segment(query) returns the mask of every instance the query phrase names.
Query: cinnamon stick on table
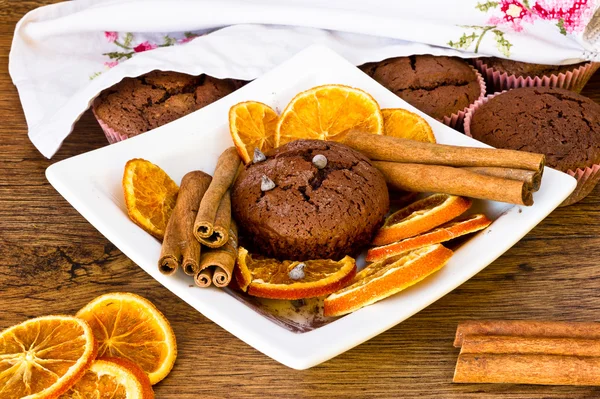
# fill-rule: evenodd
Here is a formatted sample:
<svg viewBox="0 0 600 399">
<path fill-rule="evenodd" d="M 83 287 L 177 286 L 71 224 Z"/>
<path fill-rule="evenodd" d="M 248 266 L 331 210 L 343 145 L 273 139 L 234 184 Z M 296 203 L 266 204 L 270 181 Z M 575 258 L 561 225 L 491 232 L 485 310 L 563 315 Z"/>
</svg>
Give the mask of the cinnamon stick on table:
<svg viewBox="0 0 600 399">
<path fill-rule="evenodd" d="M 445 166 L 405 163 L 374 161 L 373 165 L 381 171 L 387 183 L 394 189 L 418 192 L 435 192 L 510 203 L 530 206 L 534 203 L 531 188 L 528 184 L 521 181 L 506 179 L 480 174 L 463 169 Z"/>
<path fill-rule="evenodd" d="M 158 266 L 161 273 L 168 275 L 175 273 L 180 265 L 183 265 L 184 272 L 189 275 L 194 275 L 199 271 L 200 249 L 200 244 L 195 238 L 193 232 L 194 222 L 200 201 L 207 190 L 211 181 L 211 176 L 201 171 L 194 171 L 186 174 L 182 179 L 176 203 L 168 222 L 163 241 Z"/>
<path fill-rule="evenodd" d="M 197 285 L 199 280 L 200 274 L 209 269 L 211 270 L 212 280 L 214 285 L 221 288 L 226 286 L 231 282 L 233 270 L 237 258 L 238 238 L 237 227 L 234 221 L 232 221 L 227 244 L 219 248 L 213 248 L 205 249 L 200 260 L 200 272 L 196 279 Z"/>
<path fill-rule="evenodd" d="M 478 167 L 482 166 L 510 168 L 541 171 L 546 163 L 544 155 L 520 151 L 501 149 L 466 147 L 421 142 L 388 136 L 356 132 L 349 132 L 341 142 L 361 152 L 372 160 L 406 163 L 453 166 L 457 167 L 467 166 Z"/>
<path fill-rule="evenodd" d="M 477 320 L 460 323 L 458 326 L 454 343 L 454 347 L 461 347 L 465 337 L 469 335 L 476 335 L 480 336 L 484 335 L 505 336 L 532 337 L 559 338 L 600 339 L 600 323 L 588 322 L 573 322 L 522 320 L 494 320 L 480 321 Z"/>
<path fill-rule="evenodd" d="M 198 240 L 205 239 L 213 244 L 214 248 L 227 244 L 231 220 L 230 211 L 230 206 L 223 205 L 223 209 L 219 212 L 224 197 L 233 183 L 237 174 L 241 161 L 234 146 L 230 147 L 221 154 L 218 160 L 212 181 L 209 188 L 201 201 L 200 206 L 194 225 L 194 234 Z M 230 213 L 228 218 L 226 212 Z"/>
<path fill-rule="evenodd" d="M 530 186 L 532 191 L 538 191 L 541 185 L 543 170 L 539 171 L 535 171 L 522 169 L 495 167 L 488 167 L 484 166 L 482 167 L 463 167 L 463 169 L 482 174 L 506 179 L 522 181 L 526 183 Z"/>
</svg>

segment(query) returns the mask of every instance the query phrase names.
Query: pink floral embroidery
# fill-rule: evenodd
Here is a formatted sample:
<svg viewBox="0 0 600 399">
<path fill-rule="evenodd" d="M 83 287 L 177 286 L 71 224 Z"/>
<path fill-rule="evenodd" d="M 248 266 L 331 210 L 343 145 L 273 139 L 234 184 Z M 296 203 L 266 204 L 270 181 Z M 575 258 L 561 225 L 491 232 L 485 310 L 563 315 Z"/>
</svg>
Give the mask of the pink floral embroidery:
<svg viewBox="0 0 600 399">
<path fill-rule="evenodd" d="M 544 0 L 536 2 L 532 9 L 533 12 L 542 19 L 547 20 L 553 20 L 558 21 L 558 25 L 561 30 L 570 33 L 582 31 L 585 27 L 587 22 L 591 17 L 593 1 L 583 0 Z"/>
<path fill-rule="evenodd" d="M 133 48 L 134 52 L 138 53 L 150 50 L 152 50 L 158 47 L 157 45 L 149 42 L 150 41 L 145 41 L 134 47 Z"/>
<path fill-rule="evenodd" d="M 118 38 L 118 33 L 116 32 L 104 32 L 105 36 L 108 41 L 112 43 L 116 41 Z"/>
<path fill-rule="evenodd" d="M 531 23 L 533 20 L 533 16 L 530 10 L 518 1 L 514 0 L 501 0 L 500 9 L 503 15 L 500 18 L 496 17 L 489 18 L 488 24 L 494 22 L 494 25 L 507 24 L 515 31 L 519 32 L 523 30 L 522 22 L 526 22 Z"/>
<path fill-rule="evenodd" d="M 119 62 L 117 61 L 108 61 L 104 63 L 105 66 L 109 68 L 112 68 L 119 64 Z"/>
</svg>

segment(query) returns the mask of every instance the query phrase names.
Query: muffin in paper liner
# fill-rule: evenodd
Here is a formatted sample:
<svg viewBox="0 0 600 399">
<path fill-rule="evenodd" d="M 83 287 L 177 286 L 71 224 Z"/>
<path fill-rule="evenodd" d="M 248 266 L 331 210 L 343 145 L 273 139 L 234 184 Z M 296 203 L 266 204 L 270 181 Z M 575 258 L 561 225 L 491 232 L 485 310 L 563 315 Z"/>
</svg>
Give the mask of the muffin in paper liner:
<svg viewBox="0 0 600 399">
<path fill-rule="evenodd" d="M 98 115 L 95 110 L 96 101 L 95 100 L 92 106 L 92 111 L 95 117 L 103 131 L 110 145 L 120 141 L 126 140 L 128 137 L 127 135 L 119 133 L 115 130 L 109 127 Z"/>
<path fill-rule="evenodd" d="M 442 122 L 447 125 L 458 131 L 463 131 L 463 122 L 466 112 L 469 107 L 467 107 L 463 110 L 458 111 L 448 116 L 444 116 Z M 478 80 L 480 88 L 480 95 L 476 102 L 484 98 L 486 94 L 486 84 L 484 79 L 482 75 L 474 68 L 473 68 Z"/>
<path fill-rule="evenodd" d="M 567 197 L 559 207 L 571 205 L 586 197 L 594 188 L 600 179 L 600 164 L 592 164 L 594 165 L 582 169 L 578 168 L 574 171 L 570 169 L 562 171 L 577 179 L 577 185 L 575 189 L 568 198 Z M 470 132 L 470 125 L 473 115 L 480 106 L 486 103 L 492 98 L 503 93 L 507 92 L 507 90 L 489 95 L 477 101 L 468 108 L 464 117 L 464 132 L 468 137 L 473 137 Z"/>
<path fill-rule="evenodd" d="M 554 74 L 541 76 L 531 77 L 517 76 L 513 74 L 509 75 L 505 72 L 501 72 L 489 67 L 481 59 L 476 59 L 474 63 L 476 67 L 481 73 L 492 90 L 496 92 L 522 87 L 536 87 L 545 86 L 561 88 L 573 91 L 579 93 L 600 66 L 599 62 L 589 62 L 565 73 Z"/>
</svg>

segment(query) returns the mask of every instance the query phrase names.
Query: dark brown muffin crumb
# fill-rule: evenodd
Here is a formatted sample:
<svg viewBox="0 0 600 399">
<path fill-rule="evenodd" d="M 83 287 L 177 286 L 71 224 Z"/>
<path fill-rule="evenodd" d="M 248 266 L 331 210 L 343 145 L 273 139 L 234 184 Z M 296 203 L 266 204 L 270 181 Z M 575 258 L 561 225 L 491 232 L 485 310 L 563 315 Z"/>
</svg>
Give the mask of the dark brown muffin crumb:
<svg viewBox="0 0 600 399">
<path fill-rule="evenodd" d="M 587 63 L 584 62 L 570 65 L 552 65 L 536 64 L 521 62 L 493 57 L 484 57 L 479 58 L 487 67 L 492 68 L 499 72 L 517 76 L 530 77 L 542 76 L 563 73 L 574 70 Z"/>
<path fill-rule="evenodd" d="M 588 98 L 568 90 L 543 87 L 518 88 L 496 96 L 478 108 L 473 115 L 470 127 L 470 133 L 476 139 L 498 148 L 505 148 L 546 154 L 547 166 L 564 171 L 587 167 L 600 161 L 600 105 Z"/>
<path fill-rule="evenodd" d="M 136 78 L 126 78 L 114 86 L 103 91 L 95 102 L 94 109 L 97 116 L 111 128 L 120 133 L 131 137 L 163 125 L 199 109 L 229 94 L 241 86 L 240 82 L 229 79 L 223 80 L 204 75 L 195 76 L 169 71 L 154 71 Z"/>
<path fill-rule="evenodd" d="M 389 90 L 418 109 L 435 118 L 440 120 L 464 109 L 479 98 L 481 89 L 476 75 L 471 66 L 461 59 L 454 57 L 423 55 L 413 55 L 415 56 L 393 58 L 374 63 L 365 64 L 360 68 L 366 73 Z"/>
<path fill-rule="evenodd" d="M 373 234 L 382 224 L 389 207 L 389 196 L 384 178 L 365 156 L 340 143 L 312 140 L 299 140 L 287 144 L 268 154 L 266 161 L 249 165 L 241 172 L 232 190 L 232 211 L 241 231 L 241 238 L 255 253 L 283 260 L 304 260 L 325 258 L 338 260 L 344 256 L 358 253 L 362 247 L 370 242 Z M 316 154 L 323 154 L 327 159 L 327 165 L 319 170 L 311 161 Z M 261 190 L 261 181 L 264 174 L 275 183 L 276 187 L 266 192 Z"/>
</svg>

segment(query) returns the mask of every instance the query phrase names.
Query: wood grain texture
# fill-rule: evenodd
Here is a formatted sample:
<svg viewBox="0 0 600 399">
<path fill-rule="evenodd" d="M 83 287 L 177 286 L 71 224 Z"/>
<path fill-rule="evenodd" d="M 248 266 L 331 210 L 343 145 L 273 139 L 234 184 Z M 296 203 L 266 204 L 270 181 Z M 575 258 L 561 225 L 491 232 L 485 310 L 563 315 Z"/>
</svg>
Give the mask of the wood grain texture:
<svg viewBox="0 0 600 399">
<path fill-rule="evenodd" d="M 28 11 L 51 1 L 0 1 L 0 216 L 0 329 L 35 316 L 61 313 L 72 314 L 94 297 L 112 291 L 132 291 L 153 301 L 172 323 L 178 340 L 179 356 L 172 374 L 155 387 L 157 398 L 354 398 L 496 398 L 587 398 L 600 396 L 600 388 L 457 384 L 451 383 L 458 352 L 452 345 L 457 322 L 469 319 L 547 319 L 597 322 L 600 305 L 600 187 L 579 204 L 557 210 L 503 256 L 472 279 L 412 318 L 363 344 L 317 367 L 304 371 L 290 370 L 258 352 L 208 320 L 161 286 L 123 255 L 72 208 L 47 182 L 43 170 L 52 163 L 106 145 L 106 140 L 91 113 L 86 112 L 54 160 L 46 160 L 30 143 L 18 96 L 7 72 L 7 62 L 14 25 Z M 600 73 L 583 92 L 600 103 Z"/>
</svg>

